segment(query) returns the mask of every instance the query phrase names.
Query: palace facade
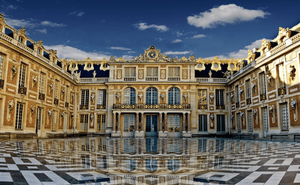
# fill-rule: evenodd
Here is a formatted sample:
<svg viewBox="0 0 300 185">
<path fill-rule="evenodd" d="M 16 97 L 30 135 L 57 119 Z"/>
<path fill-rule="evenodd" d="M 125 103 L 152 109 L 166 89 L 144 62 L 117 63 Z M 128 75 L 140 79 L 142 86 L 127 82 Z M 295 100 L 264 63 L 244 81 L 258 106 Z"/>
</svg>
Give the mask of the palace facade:
<svg viewBox="0 0 300 185">
<path fill-rule="evenodd" d="M 27 37 L 25 28 L 17 30 L 6 24 L 4 17 L 0 14 L 0 137 L 49 137 L 73 135 L 104 135 L 114 137 L 191 137 L 213 135 L 238 135 L 242 137 L 264 137 L 293 139 L 297 137 L 300 130 L 300 122 L 298 118 L 300 96 L 299 76 L 300 24 L 290 29 L 279 28 L 278 36 L 270 41 L 264 39 L 261 46 L 248 51 L 248 57 L 241 59 L 203 59 L 194 57 L 170 58 L 152 45 L 141 54 L 133 59 L 127 59 L 111 57 L 107 59 L 60 59 L 56 56 L 57 51 L 44 48 L 42 40 L 36 42 Z"/>
</svg>

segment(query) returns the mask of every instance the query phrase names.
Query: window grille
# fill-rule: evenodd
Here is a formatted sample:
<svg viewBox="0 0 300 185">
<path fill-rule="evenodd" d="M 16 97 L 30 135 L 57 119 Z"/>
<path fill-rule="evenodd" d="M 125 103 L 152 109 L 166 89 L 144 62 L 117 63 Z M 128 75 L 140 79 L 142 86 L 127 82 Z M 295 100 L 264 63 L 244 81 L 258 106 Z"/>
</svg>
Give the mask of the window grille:
<svg viewBox="0 0 300 185">
<path fill-rule="evenodd" d="M 23 111 L 24 104 L 18 102 L 17 105 L 16 120 L 15 125 L 15 129 L 22 129 L 22 125 Z"/>
<path fill-rule="evenodd" d="M 217 89 L 216 92 L 216 103 L 217 109 L 223 109 L 225 108 L 224 101 L 224 90 L 222 89 Z"/>
<path fill-rule="evenodd" d="M 180 68 L 178 67 L 170 67 L 169 70 L 168 76 L 171 77 L 180 77 L 180 72 L 179 74 Z"/>
<path fill-rule="evenodd" d="M 81 105 L 84 106 L 86 107 L 83 109 L 88 109 L 89 103 L 89 90 L 82 90 L 81 93 Z"/>
<path fill-rule="evenodd" d="M 100 131 L 105 132 L 106 128 L 106 115 L 104 114 L 98 114 L 97 117 L 97 131 Z"/>
<path fill-rule="evenodd" d="M 88 114 L 81 114 L 80 117 L 80 131 L 88 131 Z"/>
<path fill-rule="evenodd" d="M 42 108 L 38 107 L 37 110 L 36 126 L 37 128 L 35 129 L 40 130 L 41 126 L 42 116 Z"/>
<path fill-rule="evenodd" d="M 147 77 L 158 77 L 158 68 L 156 67 L 148 67 L 147 70 Z"/>
<path fill-rule="evenodd" d="M 124 132 L 134 132 L 135 120 L 135 115 L 124 115 L 124 125 L 123 123 L 124 128 Z"/>
<path fill-rule="evenodd" d="M 157 104 L 158 102 L 158 92 L 156 88 L 152 87 L 151 87 L 147 89 L 146 94 L 146 104 Z"/>
<path fill-rule="evenodd" d="M 197 128 L 199 128 L 199 132 L 207 131 L 207 115 L 199 115 L 198 120 L 199 127 Z"/>
<path fill-rule="evenodd" d="M 262 94 L 266 93 L 266 84 L 265 73 L 260 73 L 259 76 L 260 90 L 260 94 Z"/>
<path fill-rule="evenodd" d="M 224 132 L 225 130 L 225 115 L 217 115 L 217 131 L 220 132 Z"/>
<path fill-rule="evenodd" d="M 127 104 L 134 105 L 136 102 L 136 92 L 134 88 L 130 87 L 131 88 L 126 88 L 124 94 L 124 103 Z"/>
<path fill-rule="evenodd" d="M 125 68 L 125 77 L 136 77 L 136 71 L 135 67 L 127 67 L 129 68 Z"/>
<path fill-rule="evenodd" d="M 169 132 L 179 132 L 180 130 L 180 116 L 178 115 L 168 115 L 168 122 Z"/>
<path fill-rule="evenodd" d="M 173 87 L 169 89 L 168 94 L 168 102 L 170 105 L 179 104 L 180 104 L 180 92 L 179 88 Z"/>
<path fill-rule="evenodd" d="M 26 65 L 25 64 L 21 64 L 20 68 L 19 83 L 19 87 L 25 87 L 26 72 Z"/>
</svg>

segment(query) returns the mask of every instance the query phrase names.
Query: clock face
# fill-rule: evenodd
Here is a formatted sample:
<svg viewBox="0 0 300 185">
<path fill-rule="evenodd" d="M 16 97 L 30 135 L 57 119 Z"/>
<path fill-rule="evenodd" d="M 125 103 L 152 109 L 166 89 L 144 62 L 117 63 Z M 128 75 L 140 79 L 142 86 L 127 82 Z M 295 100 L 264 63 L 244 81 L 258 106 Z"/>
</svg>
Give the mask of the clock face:
<svg viewBox="0 0 300 185">
<path fill-rule="evenodd" d="M 156 57 L 156 53 L 153 51 L 151 51 L 148 53 L 148 57 L 151 58 L 155 58 Z"/>
</svg>

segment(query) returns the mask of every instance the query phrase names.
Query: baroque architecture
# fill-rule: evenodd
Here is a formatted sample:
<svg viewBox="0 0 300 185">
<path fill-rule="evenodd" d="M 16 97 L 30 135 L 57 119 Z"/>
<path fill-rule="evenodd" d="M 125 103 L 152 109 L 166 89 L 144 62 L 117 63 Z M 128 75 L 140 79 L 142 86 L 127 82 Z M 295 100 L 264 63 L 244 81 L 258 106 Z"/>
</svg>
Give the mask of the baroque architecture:
<svg viewBox="0 0 300 185">
<path fill-rule="evenodd" d="M 0 137 L 51 137 L 73 135 L 105 135 L 115 137 L 188 137 L 214 135 L 238 135 L 242 137 L 266 137 L 270 138 L 279 137 L 290 139 L 296 138 L 300 130 L 300 121 L 298 115 L 300 96 L 299 76 L 300 30 L 300 24 L 290 29 L 279 28 L 278 36 L 271 41 L 263 40 L 261 46 L 248 51 L 248 57 L 241 59 L 202 59 L 193 57 L 171 58 L 152 46 L 133 59 L 113 58 L 98 60 L 88 58 L 82 60 L 70 59 L 60 59 L 56 56 L 57 51 L 43 48 L 43 40 L 36 42 L 27 37 L 25 28 L 17 30 L 6 24 L 4 17 L 0 13 Z"/>
</svg>

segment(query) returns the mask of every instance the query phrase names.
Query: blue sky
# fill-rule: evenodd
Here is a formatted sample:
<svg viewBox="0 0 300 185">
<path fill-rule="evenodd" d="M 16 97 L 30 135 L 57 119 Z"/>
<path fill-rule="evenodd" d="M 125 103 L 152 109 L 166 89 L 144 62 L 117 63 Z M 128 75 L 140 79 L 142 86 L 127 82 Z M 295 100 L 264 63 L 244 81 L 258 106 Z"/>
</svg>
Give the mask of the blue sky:
<svg viewBox="0 0 300 185">
<path fill-rule="evenodd" d="M 122 0 L 111 0 L 101 1 L 87 0 L 83 1 L 75 0 L 52 1 L 30 0 L 0 0 L 0 13 L 4 14 L 8 24 L 17 29 L 26 27 L 27 35 L 35 41 L 42 39 L 46 49 L 57 49 L 59 58 L 69 58 L 84 59 L 88 57 L 93 59 L 100 58 L 107 58 L 112 55 L 116 57 L 131 58 L 137 56 L 152 45 L 169 55 L 173 57 L 180 57 L 193 55 L 204 58 L 218 56 L 222 58 L 242 58 L 247 56 L 247 50 L 261 45 L 261 38 L 272 39 L 277 36 L 279 27 L 292 27 L 300 22 L 300 16 L 299 11 L 300 1 L 284 0 L 286 1 L 262 0 L 240 1 L 212 0 L 208 1 L 194 0 L 179 1 L 175 0 L 159 0 L 144 1 L 132 0 L 128 1 Z"/>
</svg>

